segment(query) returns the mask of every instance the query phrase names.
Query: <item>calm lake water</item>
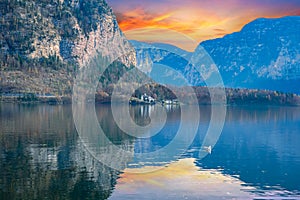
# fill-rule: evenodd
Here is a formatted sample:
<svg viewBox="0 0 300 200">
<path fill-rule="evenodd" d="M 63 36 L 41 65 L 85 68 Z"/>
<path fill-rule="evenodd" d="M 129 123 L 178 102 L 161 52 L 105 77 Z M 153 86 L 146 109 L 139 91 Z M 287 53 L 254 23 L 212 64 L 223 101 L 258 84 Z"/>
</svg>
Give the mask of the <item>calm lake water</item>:
<svg viewBox="0 0 300 200">
<path fill-rule="evenodd" d="M 178 148 L 171 152 L 162 153 L 151 157 L 145 157 L 141 160 L 136 158 L 136 154 L 154 152 L 170 144 L 176 135 L 181 119 L 181 112 L 179 108 L 173 107 L 166 108 L 167 112 L 167 120 L 161 131 L 152 137 L 141 137 L 137 138 L 124 133 L 116 124 L 109 105 L 100 105 L 95 107 L 99 123 L 110 143 L 99 141 L 99 154 L 106 163 L 110 160 L 114 165 L 120 167 L 121 171 L 105 166 L 90 154 L 91 146 L 86 142 L 97 143 L 99 139 L 92 141 L 92 136 L 87 139 L 79 137 L 74 124 L 71 106 L 0 104 L 0 199 L 268 199 L 272 198 L 285 199 L 300 199 L 300 107 L 227 107 L 227 115 L 223 131 L 213 150 L 204 159 L 199 158 L 199 153 L 210 150 L 201 148 L 202 143 L 210 121 L 210 106 L 201 106 L 199 128 L 188 148 L 182 150 L 181 140 L 178 141 Z M 132 118 L 137 124 L 144 126 L 152 122 L 148 115 L 155 111 L 156 106 L 137 106 L 129 108 Z M 196 120 L 191 106 L 191 116 L 182 123 L 188 124 Z M 130 154 L 124 154 L 113 151 L 113 146 L 125 150 Z M 192 134 L 188 127 L 185 131 L 187 138 Z M 180 155 L 176 154 L 177 150 L 184 152 Z M 182 143 L 186 142 L 183 137 Z"/>
</svg>

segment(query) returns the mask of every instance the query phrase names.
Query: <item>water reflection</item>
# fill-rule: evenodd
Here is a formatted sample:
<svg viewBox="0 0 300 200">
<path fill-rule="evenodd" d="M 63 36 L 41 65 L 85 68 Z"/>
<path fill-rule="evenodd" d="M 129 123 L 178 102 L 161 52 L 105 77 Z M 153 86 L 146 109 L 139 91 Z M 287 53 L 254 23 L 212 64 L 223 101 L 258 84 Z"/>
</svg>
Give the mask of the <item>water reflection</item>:
<svg viewBox="0 0 300 200">
<path fill-rule="evenodd" d="M 115 190 L 110 199 L 161 199 L 163 196 L 163 199 L 240 199 L 252 199 L 255 195 L 249 192 L 254 188 L 242 186 L 244 183 L 237 179 L 223 174 L 216 170 L 204 170 L 196 166 L 195 165 L 195 159 L 187 158 L 170 163 L 166 168 L 150 173 L 140 173 L 147 170 L 148 167 L 137 169 L 128 169 L 121 175 Z M 141 172 L 137 174 L 137 170 Z"/>
<path fill-rule="evenodd" d="M 181 118 L 180 108 L 167 109 L 167 120 L 165 125 L 157 134 L 150 138 L 137 138 L 124 133 L 116 124 L 109 105 L 96 106 L 96 111 L 99 123 L 104 131 L 105 135 L 111 143 L 106 143 L 98 134 L 90 144 L 98 144 L 100 154 L 102 158 L 118 164 L 124 169 L 120 172 L 105 166 L 93 158 L 79 138 L 74 126 L 71 107 L 67 106 L 28 105 L 0 104 L 0 199 L 41 199 L 45 198 L 56 199 L 107 199 L 110 195 L 112 199 L 129 198 L 151 199 L 153 197 L 168 199 L 177 197 L 197 199 L 202 198 L 208 199 L 233 198 L 247 198 L 269 196 L 289 196 L 293 198 L 298 198 L 300 194 L 300 186 L 297 182 L 300 178 L 300 134 L 300 108 L 294 107 L 229 107 L 223 132 L 217 144 L 211 154 L 202 159 L 198 157 L 204 137 L 208 127 L 210 118 L 210 106 L 200 107 L 200 121 L 197 136 L 189 135 L 189 129 L 185 130 L 186 138 L 182 136 L 178 142 L 178 148 L 167 154 L 157 154 L 144 160 L 136 159 L 136 154 L 154 152 L 169 144 L 176 136 Z M 130 107 L 130 115 L 137 124 L 144 125 L 150 123 L 149 118 L 156 108 L 149 106 Z M 132 153 L 130 158 L 111 150 L 111 144 Z M 189 107 L 191 115 L 182 122 L 188 125 L 194 120 L 193 107 Z M 144 170 L 155 169 L 167 165 L 163 170 L 145 174 L 132 174 L 140 173 Z M 187 150 L 180 148 L 189 143 L 192 136 L 193 141 Z M 184 152 L 179 157 L 176 152 Z"/>
<path fill-rule="evenodd" d="M 94 160 L 84 149 L 76 134 L 72 119 L 72 114 L 69 106 L 36 106 L 24 105 L 2 104 L 0 116 L 0 153 L 1 157 L 0 168 L 0 199 L 42 199 L 46 198 L 51 199 L 107 199 L 110 195 L 119 173 L 109 168 Z"/>
<path fill-rule="evenodd" d="M 300 148 L 299 144 L 300 140 L 300 112 L 299 108 L 291 107 L 245 107 L 241 108 L 233 107 L 228 112 L 226 123 L 223 133 L 215 149 L 213 154 L 201 161 L 197 161 L 198 165 L 208 169 L 214 168 L 218 168 L 222 169 L 224 173 L 237 176 L 248 185 L 257 187 L 256 192 L 272 191 L 276 194 L 285 195 L 293 194 L 294 195 L 299 195 L 300 187 L 298 183 L 300 176 Z"/>
</svg>

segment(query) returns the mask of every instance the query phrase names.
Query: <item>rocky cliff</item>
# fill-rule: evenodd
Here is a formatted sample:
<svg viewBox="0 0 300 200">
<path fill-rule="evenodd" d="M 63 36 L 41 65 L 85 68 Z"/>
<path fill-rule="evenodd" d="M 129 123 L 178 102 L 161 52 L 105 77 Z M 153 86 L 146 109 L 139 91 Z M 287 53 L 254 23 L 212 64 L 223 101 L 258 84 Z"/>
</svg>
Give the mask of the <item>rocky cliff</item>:
<svg viewBox="0 0 300 200">
<path fill-rule="evenodd" d="M 7 93 L 30 92 L 43 94 L 48 93 L 59 95 L 64 94 L 70 94 L 72 89 L 72 83 L 77 69 L 82 67 L 98 54 L 107 55 L 124 55 L 114 67 L 119 67 L 123 70 L 135 65 L 135 55 L 131 46 L 123 35 L 119 28 L 112 10 L 104 0 L 42 0 L 38 1 L 30 0 L 1 0 L 0 5 L 0 75 L 1 93 Z"/>
</svg>

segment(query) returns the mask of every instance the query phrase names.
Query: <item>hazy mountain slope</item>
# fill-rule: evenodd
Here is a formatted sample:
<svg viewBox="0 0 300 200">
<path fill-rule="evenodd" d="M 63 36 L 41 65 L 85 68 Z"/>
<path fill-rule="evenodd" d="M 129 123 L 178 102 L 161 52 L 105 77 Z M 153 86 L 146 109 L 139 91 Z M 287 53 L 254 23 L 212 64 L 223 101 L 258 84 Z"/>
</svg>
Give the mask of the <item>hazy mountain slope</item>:
<svg viewBox="0 0 300 200">
<path fill-rule="evenodd" d="M 299 83 L 300 81 L 300 17 L 298 16 L 273 19 L 266 19 L 264 18 L 258 19 L 248 24 L 239 32 L 227 35 L 223 38 L 206 41 L 199 44 L 210 54 L 220 71 L 226 86 L 231 87 L 260 88 L 300 93 Z"/>
<path fill-rule="evenodd" d="M 193 54 L 194 58 L 203 54 L 202 48 L 204 48 L 214 61 L 221 74 L 226 87 L 259 89 L 280 90 L 278 91 L 300 93 L 300 36 L 299 32 L 300 28 L 300 16 L 295 16 L 291 17 L 286 17 L 275 19 L 268 19 L 262 18 L 245 25 L 241 31 L 227 35 L 222 38 L 205 41 L 192 53 L 187 52 L 183 50 L 168 44 L 143 43 L 135 41 L 131 41 L 137 52 L 137 58 L 138 68 L 149 74 L 153 73 L 154 69 L 163 67 L 155 64 L 161 64 L 166 65 L 184 75 L 190 84 L 195 85 L 205 85 L 200 75 L 194 68 L 199 66 L 188 65 L 188 61 Z M 168 70 L 160 71 L 166 75 L 171 74 Z"/>
<path fill-rule="evenodd" d="M 134 47 L 136 51 L 137 64 L 137 68 L 150 76 L 150 77 L 159 82 L 177 85 L 185 84 L 181 81 L 184 80 L 179 76 L 185 77 L 188 84 L 194 85 L 198 85 L 202 83 L 201 75 L 191 70 L 187 70 L 189 61 L 193 53 L 186 51 L 175 46 L 169 44 L 157 43 L 147 43 L 136 41 L 130 41 Z"/>
</svg>

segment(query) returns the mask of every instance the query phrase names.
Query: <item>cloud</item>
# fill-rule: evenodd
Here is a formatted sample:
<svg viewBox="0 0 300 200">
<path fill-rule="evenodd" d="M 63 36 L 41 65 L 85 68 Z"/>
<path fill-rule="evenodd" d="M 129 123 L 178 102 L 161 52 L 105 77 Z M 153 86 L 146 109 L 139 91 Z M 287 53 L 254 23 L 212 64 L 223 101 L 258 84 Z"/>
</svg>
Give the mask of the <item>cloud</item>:
<svg viewBox="0 0 300 200">
<path fill-rule="evenodd" d="M 157 13 L 151 13 L 151 14 L 145 11 L 144 9 L 140 8 L 135 8 L 137 9 L 130 10 L 126 12 L 122 13 L 116 13 L 117 19 L 122 30 L 127 30 L 139 28 L 144 27 L 159 27 L 161 26 L 166 27 L 170 25 L 167 25 L 172 23 L 172 21 L 170 18 L 172 15 L 172 13 L 161 13 L 163 14 Z"/>
<path fill-rule="evenodd" d="M 214 31 L 219 33 L 223 33 L 227 31 L 223 30 L 225 29 L 215 28 Z"/>
<path fill-rule="evenodd" d="M 272 1 L 266 0 L 255 0 L 251 1 L 233 0 L 222 1 L 216 0 L 161 0 L 143 1 L 143 3 L 139 0 L 108 0 L 116 14 L 121 29 L 126 32 L 130 30 L 145 28 L 161 28 L 174 30 L 193 38 L 198 42 L 205 40 L 224 36 L 226 34 L 238 31 L 246 24 L 255 19 L 261 17 L 280 17 L 288 15 L 300 15 L 300 0 L 289 0 L 291 1 L 277 0 Z M 148 41 L 147 37 L 154 38 L 149 34 L 145 34 L 138 38 L 144 38 L 144 41 Z M 168 37 L 168 35 L 163 35 L 157 31 L 156 35 L 161 35 L 161 37 Z M 184 47 L 188 50 L 192 50 L 191 47 Z M 137 31 L 134 35 L 137 36 Z"/>
</svg>

